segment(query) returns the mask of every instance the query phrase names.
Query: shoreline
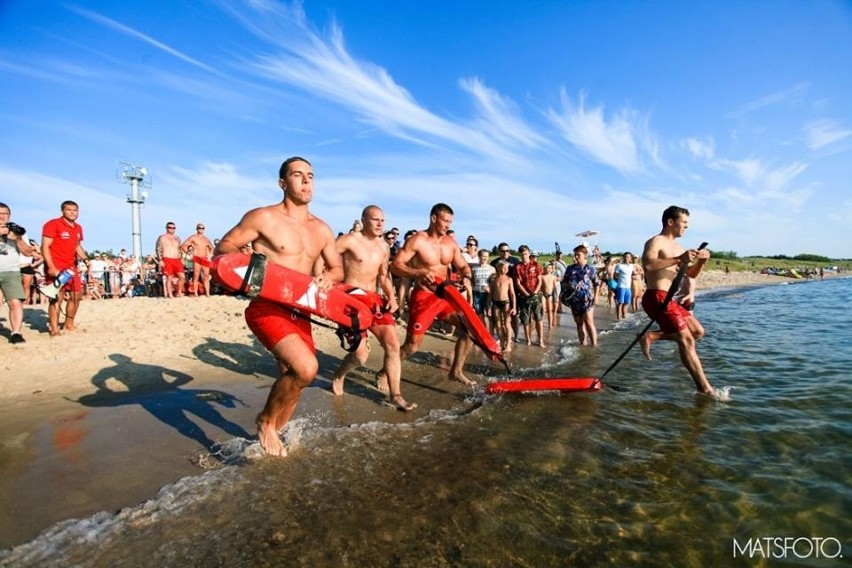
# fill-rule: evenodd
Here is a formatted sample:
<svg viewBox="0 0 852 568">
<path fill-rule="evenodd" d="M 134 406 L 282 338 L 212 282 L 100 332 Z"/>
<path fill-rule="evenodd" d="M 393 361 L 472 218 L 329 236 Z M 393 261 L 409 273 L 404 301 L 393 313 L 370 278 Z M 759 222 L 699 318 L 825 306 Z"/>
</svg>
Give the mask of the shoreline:
<svg viewBox="0 0 852 568">
<path fill-rule="evenodd" d="M 209 298 L 85 300 L 78 314 L 79 331 L 57 338 L 32 330 L 46 327 L 46 306 L 25 306 L 24 346 L 1 345 L 5 377 L 0 395 L 0 496 L 5 505 L 0 521 L 0 549 L 27 542 L 57 522 L 136 505 L 182 477 L 202 474 L 213 444 L 237 437 L 255 437 L 254 420 L 276 375 L 275 363 L 246 327 L 242 314 L 247 301 L 227 296 Z M 344 354 L 331 330 L 313 326 L 321 373 L 304 392 L 293 419 L 310 417 L 311 426 L 342 426 L 373 421 L 412 422 L 434 410 L 458 406 L 470 389 L 446 380 L 446 369 L 455 342 L 437 334 L 428 334 L 417 360 L 421 364 L 415 377 L 403 366 L 403 396 L 419 405 L 412 413 L 397 412 L 374 386 L 372 372 L 380 366 L 381 348 L 373 349 L 367 364 L 348 375 L 344 396 L 334 397 L 330 391 L 331 375 Z M 798 280 L 777 276 L 707 271 L 698 280 L 700 289 L 779 284 Z M 499 365 L 489 361 L 474 347 L 465 367 L 481 386 L 489 377 L 504 373 Z M 534 363 L 548 351 L 518 345 L 511 358 Z M 595 314 L 599 332 L 613 328 L 615 312 L 599 304 Z M 577 339 L 570 315 L 563 314 L 561 326 Z M 166 408 L 161 404 L 165 395 L 172 403 Z"/>
</svg>

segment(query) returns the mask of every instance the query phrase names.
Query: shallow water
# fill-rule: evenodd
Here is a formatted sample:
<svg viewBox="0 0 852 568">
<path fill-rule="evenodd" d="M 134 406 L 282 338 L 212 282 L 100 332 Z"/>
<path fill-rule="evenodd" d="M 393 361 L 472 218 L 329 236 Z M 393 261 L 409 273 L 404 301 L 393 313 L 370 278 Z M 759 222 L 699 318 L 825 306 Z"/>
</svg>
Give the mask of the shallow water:
<svg viewBox="0 0 852 568">
<path fill-rule="evenodd" d="M 286 435 L 292 452 L 285 460 L 255 459 L 179 481 L 142 506 L 57 525 L 34 541 L 0 554 L 0 564 L 12 566 L 597 566 L 848 565 L 852 554 L 852 459 L 848 450 L 852 432 L 852 390 L 847 379 L 852 363 L 850 278 L 741 290 L 717 291 L 700 296 L 696 313 L 709 333 L 698 348 L 711 382 L 731 395 L 727 403 L 696 395 L 672 343 L 655 344 L 653 362 L 643 361 L 636 348 L 606 379 L 625 390 L 606 389 L 596 394 L 489 397 L 479 393 L 463 398 L 453 410 L 436 411 L 411 423 L 373 423 L 345 428 L 330 428 L 308 418 L 293 422 Z M 513 360 L 517 371 L 555 376 L 598 375 L 623 351 L 646 321 L 637 315 L 602 336 L 599 350 L 580 348 L 556 337 L 546 357 L 517 355 Z M 754 539 L 797 538 L 794 548 L 742 549 Z M 248 442 L 233 440 L 230 448 L 239 459 L 254 452 Z"/>
</svg>

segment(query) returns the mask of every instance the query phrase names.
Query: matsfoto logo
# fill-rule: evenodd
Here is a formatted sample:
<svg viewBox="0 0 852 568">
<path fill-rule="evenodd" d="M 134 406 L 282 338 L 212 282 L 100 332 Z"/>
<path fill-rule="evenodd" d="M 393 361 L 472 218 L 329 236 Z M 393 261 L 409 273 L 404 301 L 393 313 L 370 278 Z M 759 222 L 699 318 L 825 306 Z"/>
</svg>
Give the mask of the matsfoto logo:
<svg viewBox="0 0 852 568">
<path fill-rule="evenodd" d="M 733 558 L 795 559 L 837 559 L 842 558 L 842 545 L 838 539 L 831 537 L 760 537 L 748 539 L 741 543 L 733 537 Z"/>
</svg>

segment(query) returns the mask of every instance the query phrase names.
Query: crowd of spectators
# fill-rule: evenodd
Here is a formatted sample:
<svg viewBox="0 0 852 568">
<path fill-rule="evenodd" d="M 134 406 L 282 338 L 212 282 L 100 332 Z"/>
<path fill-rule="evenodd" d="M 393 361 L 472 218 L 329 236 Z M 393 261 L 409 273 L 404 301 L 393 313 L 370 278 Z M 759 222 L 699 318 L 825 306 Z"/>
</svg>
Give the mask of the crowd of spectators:
<svg viewBox="0 0 852 568">
<path fill-rule="evenodd" d="M 88 259 L 79 261 L 77 268 L 85 284 L 82 297 L 95 300 L 139 297 L 137 296 L 160 297 L 164 295 L 164 278 L 153 255 L 147 255 L 141 262 L 132 254 L 128 254 L 124 248 L 118 253 L 95 251 Z M 36 252 L 32 257 L 21 257 L 22 262 L 21 271 L 25 294 L 24 305 L 47 303 L 47 298 L 39 291 L 45 284 L 44 261 L 40 253 Z M 194 264 L 191 252 L 182 256 L 186 276 L 184 281 L 187 295 L 193 294 L 192 279 Z M 31 240 L 31 244 L 40 250 L 36 241 Z M 213 293 L 221 292 L 213 285 Z"/>
</svg>

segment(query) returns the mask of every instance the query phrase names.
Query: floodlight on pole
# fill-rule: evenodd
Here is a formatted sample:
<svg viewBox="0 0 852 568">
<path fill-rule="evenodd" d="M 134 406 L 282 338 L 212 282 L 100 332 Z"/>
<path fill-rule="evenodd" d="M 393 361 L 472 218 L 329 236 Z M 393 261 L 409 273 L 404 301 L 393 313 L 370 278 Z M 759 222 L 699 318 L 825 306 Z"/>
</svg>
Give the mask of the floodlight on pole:
<svg viewBox="0 0 852 568">
<path fill-rule="evenodd" d="M 140 187 L 150 189 L 152 183 L 147 179 L 148 171 L 146 167 L 132 164 L 125 162 L 120 162 L 120 166 L 116 176 L 118 181 L 131 186 L 131 191 L 127 198 L 127 202 L 131 204 L 132 212 L 132 241 L 133 253 L 138 260 L 142 258 L 141 231 L 141 214 L 140 207 L 148 196 L 148 192 L 140 192 Z"/>
</svg>

